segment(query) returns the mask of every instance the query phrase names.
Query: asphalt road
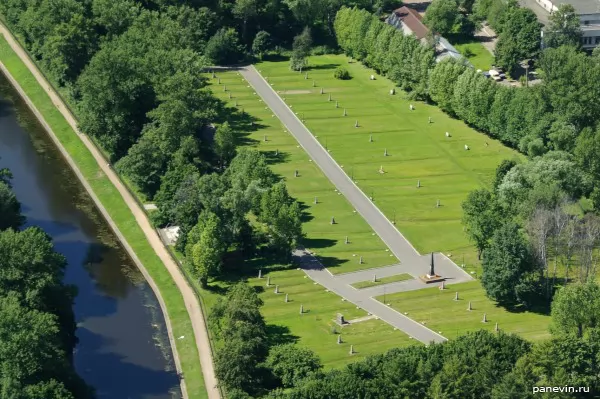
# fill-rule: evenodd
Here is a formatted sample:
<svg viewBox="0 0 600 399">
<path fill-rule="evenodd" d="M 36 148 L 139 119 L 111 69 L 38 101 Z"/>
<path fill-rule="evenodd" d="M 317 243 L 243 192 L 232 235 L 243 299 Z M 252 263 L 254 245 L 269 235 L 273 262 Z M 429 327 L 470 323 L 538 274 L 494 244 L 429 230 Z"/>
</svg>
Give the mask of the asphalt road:
<svg viewBox="0 0 600 399">
<path fill-rule="evenodd" d="M 409 272 L 413 275 L 425 275 L 429 270 L 429 265 L 406 239 L 367 196 L 360 190 L 291 110 L 253 66 L 240 69 L 242 75 L 285 126 L 333 184 L 348 200 L 400 261 L 399 272 Z M 313 264 L 306 273 L 319 283 L 419 340 L 426 343 L 433 341 L 439 342 L 446 339 L 442 336 L 371 298 L 366 293 L 362 294 L 342 281 L 336 279 L 325 269 L 312 262 L 307 261 L 304 254 L 297 253 L 296 256 L 302 256 L 304 265 Z M 451 262 L 444 262 L 441 266 L 444 270 L 435 269 L 437 274 L 458 276 L 463 282 L 472 279 L 469 275 Z"/>
</svg>

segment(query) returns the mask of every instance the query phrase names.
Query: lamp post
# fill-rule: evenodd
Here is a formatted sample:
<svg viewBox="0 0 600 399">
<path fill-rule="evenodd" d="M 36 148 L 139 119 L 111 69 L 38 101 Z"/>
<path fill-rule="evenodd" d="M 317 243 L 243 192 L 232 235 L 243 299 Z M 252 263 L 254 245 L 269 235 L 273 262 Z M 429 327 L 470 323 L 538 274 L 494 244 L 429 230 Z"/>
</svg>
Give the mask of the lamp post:
<svg viewBox="0 0 600 399">
<path fill-rule="evenodd" d="M 525 69 L 526 73 L 525 75 L 526 79 L 526 87 L 528 87 L 528 77 L 529 61 L 531 60 L 527 59 L 525 60 L 523 60 L 520 65 Z"/>
<path fill-rule="evenodd" d="M 396 222 L 396 211 L 394 208 L 393 215 L 393 223 L 395 226 Z"/>
</svg>

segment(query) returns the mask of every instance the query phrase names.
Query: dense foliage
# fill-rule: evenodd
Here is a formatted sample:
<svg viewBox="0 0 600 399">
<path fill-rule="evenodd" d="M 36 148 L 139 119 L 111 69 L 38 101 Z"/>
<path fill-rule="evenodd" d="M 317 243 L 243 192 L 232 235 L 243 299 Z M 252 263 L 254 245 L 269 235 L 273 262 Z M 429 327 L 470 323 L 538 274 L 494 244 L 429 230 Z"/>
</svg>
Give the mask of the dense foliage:
<svg viewBox="0 0 600 399">
<path fill-rule="evenodd" d="M 362 361 L 348 365 L 343 369 L 313 374 L 303 380 L 292 389 L 287 391 L 279 390 L 272 392 L 268 397 L 272 399 L 387 398 L 488 398 L 497 399 L 514 398 L 525 399 L 534 398 L 532 386 L 588 386 L 590 393 L 568 394 L 559 397 L 570 398 L 594 397 L 600 391 L 600 381 L 598 377 L 599 331 L 593 330 L 581 338 L 572 335 L 560 336 L 532 347 L 529 343 L 514 335 L 496 334 L 484 331 L 474 332 L 445 343 L 394 349 L 383 355 L 371 356 Z"/>
<path fill-rule="evenodd" d="M 21 231 L 15 230 L 25 221 L 20 212 L 20 206 L 9 187 L 8 173 L 4 173 L 0 185 L 0 202 L 2 209 L 0 231 L 0 390 L 2 398 L 35 399 L 65 399 L 90 397 L 90 390 L 76 374 L 72 362 L 72 352 L 76 343 L 74 318 L 72 306 L 75 295 L 75 287 L 63 283 L 65 265 L 65 258 L 54 250 L 50 237 L 37 227 L 31 227 Z"/>
</svg>

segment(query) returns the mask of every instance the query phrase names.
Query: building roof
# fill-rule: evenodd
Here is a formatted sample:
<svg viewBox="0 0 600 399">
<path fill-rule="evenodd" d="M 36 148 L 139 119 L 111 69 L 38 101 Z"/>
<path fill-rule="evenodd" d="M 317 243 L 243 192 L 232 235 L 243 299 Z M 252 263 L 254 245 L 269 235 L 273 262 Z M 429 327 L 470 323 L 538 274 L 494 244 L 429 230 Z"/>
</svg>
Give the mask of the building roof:
<svg viewBox="0 0 600 399">
<path fill-rule="evenodd" d="M 600 13 L 600 0 L 552 0 L 552 2 L 557 8 L 561 4 L 569 4 L 573 6 L 577 14 L 581 15 L 582 14 L 589 14 Z"/>
<path fill-rule="evenodd" d="M 422 17 L 418 12 L 413 9 L 404 6 L 392 11 L 402 22 L 409 29 L 413 32 L 417 39 L 421 39 L 425 37 L 429 30 L 422 22 Z"/>
</svg>

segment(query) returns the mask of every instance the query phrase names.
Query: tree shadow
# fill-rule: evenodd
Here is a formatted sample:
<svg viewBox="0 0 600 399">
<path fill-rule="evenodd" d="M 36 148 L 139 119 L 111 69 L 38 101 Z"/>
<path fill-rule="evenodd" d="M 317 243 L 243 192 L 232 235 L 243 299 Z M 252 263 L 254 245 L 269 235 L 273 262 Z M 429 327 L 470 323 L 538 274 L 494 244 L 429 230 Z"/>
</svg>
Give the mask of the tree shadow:
<svg viewBox="0 0 600 399">
<path fill-rule="evenodd" d="M 271 165 L 288 162 L 290 158 L 290 154 L 288 153 L 283 152 L 279 151 L 264 151 L 263 154 L 266 158 L 267 164 Z"/>
<path fill-rule="evenodd" d="M 310 209 L 310 208 L 305 202 L 301 201 L 297 201 L 299 204 L 301 212 L 301 223 L 305 223 L 314 219 L 314 217 L 311 213 L 306 210 Z"/>
<path fill-rule="evenodd" d="M 299 337 L 291 333 L 289 327 L 280 325 L 271 324 L 267 324 L 266 328 L 268 344 L 271 347 L 275 345 L 278 345 L 298 342 Z"/>
<path fill-rule="evenodd" d="M 289 60 L 290 57 L 288 56 L 276 53 L 268 53 L 270 54 L 265 54 L 263 57 L 263 61 L 267 61 L 278 62 Z"/>
<path fill-rule="evenodd" d="M 340 64 L 336 64 L 328 63 L 330 64 L 325 64 L 308 66 L 303 69 L 303 71 L 320 70 L 331 70 L 336 68 L 340 66 Z"/>
<path fill-rule="evenodd" d="M 337 241 L 332 239 L 318 238 L 305 238 L 302 240 L 302 244 L 307 248 L 314 249 L 320 249 L 334 246 L 337 242 Z"/>
</svg>

